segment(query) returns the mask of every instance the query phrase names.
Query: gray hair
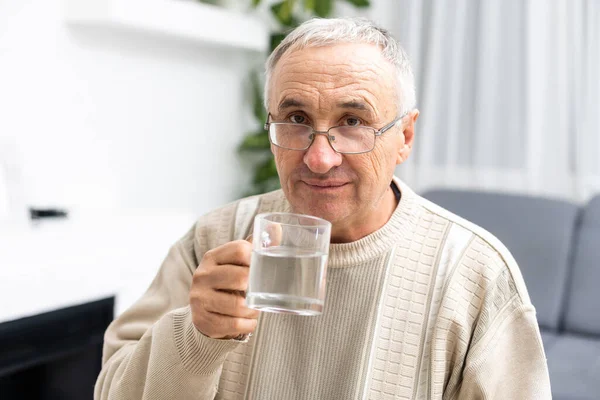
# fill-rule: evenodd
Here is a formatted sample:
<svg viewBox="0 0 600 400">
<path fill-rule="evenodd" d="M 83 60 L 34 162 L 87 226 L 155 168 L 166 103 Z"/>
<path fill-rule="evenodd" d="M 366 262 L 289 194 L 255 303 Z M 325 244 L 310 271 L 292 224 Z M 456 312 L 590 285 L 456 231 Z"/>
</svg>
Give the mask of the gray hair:
<svg viewBox="0 0 600 400">
<path fill-rule="evenodd" d="M 398 103 L 399 113 L 403 113 L 415 107 L 416 99 L 414 77 L 407 54 L 395 38 L 386 30 L 376 25 L 370 20 L 363 18 L 345 18 L 325 19 L 315 18 L 305 22 L 288 34 L 285 38 L 275 49 L 268 58 L 265 65 L 264 105 L 268 110 L 268 91 L 273 71 L 277 63 L 285 53 L 303 49 L 309 47 L 316 47 L 347 43 L 361 43 L 372 44 L 380 47 L 384 58 L 392 64 L 396 70 L 398 93 Z"/>
</svg>

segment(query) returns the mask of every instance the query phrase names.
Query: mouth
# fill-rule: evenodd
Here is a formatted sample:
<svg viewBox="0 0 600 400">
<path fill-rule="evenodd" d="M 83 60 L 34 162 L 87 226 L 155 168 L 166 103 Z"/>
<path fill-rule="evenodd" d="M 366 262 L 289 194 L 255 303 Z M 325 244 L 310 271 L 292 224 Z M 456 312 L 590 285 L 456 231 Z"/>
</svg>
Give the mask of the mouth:
<svg viewBox="0 0 600 400">
<path fill-rule="evenodd" d="M 335 192 L 340 190 L 349 185 L 349 182 L 331 181 L 300 181 L 310 189 L 317 192 Z"/>
</svg>

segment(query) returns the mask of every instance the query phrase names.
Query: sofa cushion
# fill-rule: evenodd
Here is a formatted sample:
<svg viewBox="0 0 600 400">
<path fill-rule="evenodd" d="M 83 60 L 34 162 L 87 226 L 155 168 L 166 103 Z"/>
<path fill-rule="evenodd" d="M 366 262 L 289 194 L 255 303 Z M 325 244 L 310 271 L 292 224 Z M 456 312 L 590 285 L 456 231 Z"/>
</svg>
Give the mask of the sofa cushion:
<svg viewBox="0 0 600 400">
<path fill-rule="evenodd" d="M 558 399 L 598 399 L 600 392 L 600 341 L 595 338 L 580 337 L 572 335 L 561 335 L 546 353 L 547 357 L 553 398 Z"/>
<path fill-rule="evenodd" d="M 576 242 L 574 248 L 572 277 L 570 286 L 567 293 L 567 311 L 565 317 L 565 327 L 567 331 L 600 335 L 600 282 L 600 194 L 590 201 L 581 214 L 579 229 L 576 233 Z"/>
<path fill-rule="evenodd" d="M 568 260 L 574 227 L 579 208 L 574 204 L 564 201 L 506 194 L 470 191 L 450 190 L 435 190 L 423 194 L 424 197 L 458 215 L 482 227 L 498 237 L 510 251 L 519 265 L 528 289 L 532 302 L 536 308 L 539 325 L 551 330 L 557 330 L 562 306 L 565 297 Z"/>
<path fill-rule="evenodd" d="M 548 352 L 552 346 L 556 343 L 557 339 L 560 337 L 558 333 L 551 331 L 543 329 L 540 330 L 540 331 L 543 344 L 545 352 L 548 353 Z"/>
</svg>

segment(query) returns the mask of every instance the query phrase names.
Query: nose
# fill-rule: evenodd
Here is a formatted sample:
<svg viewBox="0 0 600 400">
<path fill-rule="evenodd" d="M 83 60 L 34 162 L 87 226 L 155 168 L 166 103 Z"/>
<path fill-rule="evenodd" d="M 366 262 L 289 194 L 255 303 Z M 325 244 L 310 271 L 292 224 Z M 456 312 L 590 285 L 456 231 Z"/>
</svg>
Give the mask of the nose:
<svg viewBox="0 0 600 400">
<path fill-rule="evenodd" d="M 313 173 L 324 174 L 335 167 L 341 165 L 342 161 L 342 155 L 334 151 L 325 135 L 317 134 L 313 142 L 310 147 L 306 151 L 303 160 L 304 162 Z"/>
</svg>

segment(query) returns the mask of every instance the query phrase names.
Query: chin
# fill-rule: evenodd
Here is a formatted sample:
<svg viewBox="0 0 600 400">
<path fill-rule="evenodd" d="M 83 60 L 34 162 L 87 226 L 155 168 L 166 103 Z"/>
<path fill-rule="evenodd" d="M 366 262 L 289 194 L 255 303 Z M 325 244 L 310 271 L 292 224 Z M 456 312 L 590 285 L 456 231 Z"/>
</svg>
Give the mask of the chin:
<svg viewBox="0 0 600 400">
<path fill-rule="evenodd" d="M 346 219 L 351 213 L 344 209 L 344 207 L 340 207 L 340 204 L 322 202 L 300 201 L 292 207 L 296 212 L 313 216 L 324 219 L 334 224 L 339 221 Z"/>
</svg>

